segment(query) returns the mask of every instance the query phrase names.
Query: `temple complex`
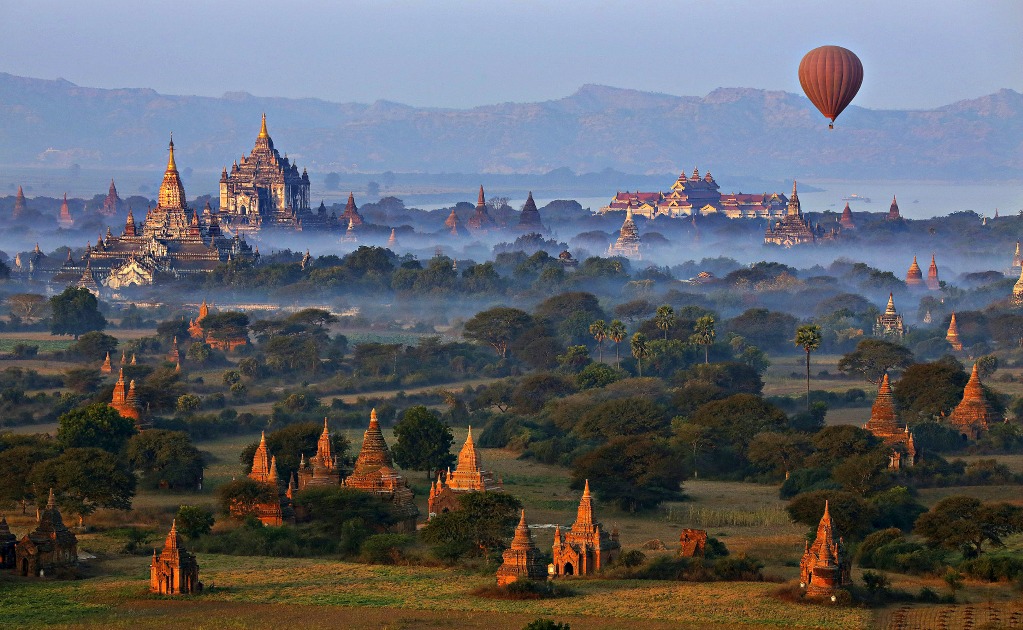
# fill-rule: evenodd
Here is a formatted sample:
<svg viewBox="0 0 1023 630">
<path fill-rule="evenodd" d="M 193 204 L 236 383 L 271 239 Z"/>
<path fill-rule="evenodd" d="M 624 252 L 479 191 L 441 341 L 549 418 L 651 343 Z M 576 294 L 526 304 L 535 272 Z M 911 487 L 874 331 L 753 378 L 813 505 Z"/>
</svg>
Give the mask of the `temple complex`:
<svg viewBox="0 0 1023 630">
<path fill-rule="evenodd" d="M 303 453 L 297 474 L 297 487 L 299 491 L 311 486 L 327 486 L 332 487 L 341 485 L 340 473 L 336 457 L 332 454 L 330 433 L 328 427 L 326 418 L 324 418 L 324 427 L 317 444 L 316 454 L 307 461 Z"/>
<path fill-rule="evenodd" d="M 791 195 L 788 200 L 787 210 L 785 216 L 769 225 L 765 233 L 764 244 L 779 245 L 787 248 L 798 245 L 814 243 L 825 234 L 819 229 L 812 227 L 809 220 L 802 215 L 795 180 Z M 830 237 L 834 237 L 833 233 Z"/>
<path fill-rule="evenodd" d="M 118 213 L 122 204 L 121 200 L 118 195 L 113 178 L 109 186 L 108 194 L 104 199 L 103 203 L 99 210 L 99 213 L 104 216 L 114 216 Z"/>
<path fill-rule="evenodd" d="M 275 498 L 265 502 L 248 505 L 231 505 L 232 516 L 239 516 L 245 514 L 253 514 L 263 525 L 280 526 L 287 521 L 293 521 L 290 502 L 281 492 L 281 485 L 276 464 L 276 457 L 270 454 L 267 446 L 264 432 L 254 454 L 252 468 L 247 477 L 258 483 L 270 486 L 270 494 Z"/>
<path fill-rule="evenodd" d="M 855 226 L 852 215 L 850 206 L 848 202 L 846 203 L 839 222 L 842 229 L 845 230 L 854 230 Z"/>
<path fill-rule="evenodd" d="M 17 538 L 10 530 L 5 516 L 0 515 L 0 569 L 14 569 L 16 566 L 16 550 Z"/>
<path fill-rule="evenodd" d="M 667 192 L 618 192 L 607 205 L 600 209 L 601 214 L 615 211 L 632 210 L 633 214 L 651 219 L 661 216 L 676 218 L 700 215 L 722 214 L 730 218 L 779 218 L 784 215 L 788 201 L 783 194 L 774 193 L 748 194 L 739 193 L 721 194 L 717 183 L 709 172 L 701 176 L 697 168 L 689 177 L 683 171 Z"/>
<path fill-rule="evenodd" d="M 199 568 L 195 556 L 184 549 L 181 538 L 176 530 L 176 521 L 173 520 L 171 529 L 166 539 L 163 550 L 158 554 L 154 547 L 151 568 L 150 592 L 166 595 L 194 594 L 202 591 L 203 586 L 198 577 Z"/>
<path fill-rule="evenodd" d="M 440 473 L 436 482 L 431 487 L 428 502 L 428 511 L 431 518 L 435 515 L 460 509 L 458 495 L 469 492 L 492 491 L 503 492 L 503 486 L 490 472 L 483 470 L 480 455 L 474 444 L 470 425 L 467 438 L 459 454 L 456 469 L 453 473 L 449 470 L 446 475 Z"/>
<path fill-rule="evenodd" d="M 525 519 L 525 513 L 522 509 L 520 520 L 516 528 L 515 534 L 510 547 L 503 552 L 503 564 L 498 568 L 496 576 L 498 585 L 505 586 L 518 580 L 544 580 L 547 576 L 546 568 L 542 562 L 541 555 L 534 542 Z"/>
<path fill-rule="evenodd" d="M 928 290 L 935 291 L 940 290 L 940 282 L 938 278 L 938 270 L 937 268 L 934 254 L 932 254 L 932 259 L 928 271 L 926 283 Z"/>
<path fill-rule="evenodd" d="M 805 589 L 807 597 L 816 598 L 831 598 L 838 589 L 851 585 L 851 561 L 847 555 L 842 539 L 836 536 L 834 532 L 827 501 L 820 521 L 815 539 L 812 545 L 806 543 L 800 565 L 800 586 Z"/>
<path fill-rule="evenodd" d="M 896 414 L 891 392 L 889 378 L 886 372 L 883 376 L 875 402 L 872 407 L 870 419 L 864 424 L 863 428 L 882 440 L 894 449 L 889 457 L 889 467 L 896 470 L 904 466 L 913 466 L 916 459 L 916 450 L 913 438 L 907 427 L 900 427 Z"/>
<path fill-rule="evenodd" d="M 902 316 L 896 312 L 892 293 L 890 293 L 888 302 L 884 313 L 878 316 L 873 329 L 874 336 L 892 336 L 900 338 L 907 332 Z"/>
<path fill-rule="evenodd" d="M 917 257 L 914 255 L 912 264 L 910 266 L 906 274 L 905 282 L 909 288 L 917 288 L 923 286 L 923 278 L 922 271 L 917 262 Z"/>
<path fill-rule="evenodd" d="M 248 344 L 248 338 L 241 335 L 223 338 L 210 335 L 208 331 L 204 328 L 202 322 L 210 315 L 210 308 L 204 299 L 199 308 L 198 316 L 194 319 L 189 321 L 188 331 L 192 339 L 204 342 L 212 348 L 226 352 L 235 350 L 240 347 Z"/>
<path fill-rule="evenodd" d="M 479 190 L 477 203 L 475 213 L 467 222 L 467 227 L 470 233 L 475 235 L 485 233 L 496 228 L 496 224 L 487 212 L 487 208 L 483 186 L 481 185 Z"/>
<path fill-rule="evenodd" d="M 953 411 L 949 418 L 950 424 L 966 438 L 975 440 L 988 431 L 991 424 L 1002 420 L 988 402 L 984 394 L 979 377 L 977 364 L 974 364 L 970 378 L 964 390 L 963 398 Z"/>
<path fill-rule="evenodd" d="M 898 221 L 902 219 L 896 199 L 893 194 L 893 199 L 890 207 L 888 215 L 885 217 L 886 221 Z"/>
<path fill-rule="evenodd" d="M 601 524 L 594 519 L 593 501 L 587 479 L 585 485 L 583 495 L 577 511 L 577 517 L 575 522 L 567 533 L 563 533 L 559 525 L 556 529 L 553 547 L 553 562 L 555 569 L 554 573 L 559 576 L 588 575 L 597 572 L 614 561 L 621 551 L 616 528 L 609 534 L 603 530 Z"/>
<path fill-rule="evenodd" d="M 634 221 L 631 208 L 626 210 L 626 216 L 624 221 L 620 230 L 619 236 L 615 242 L 609 245 L 608 252 L 608 256 L 623 256 L 627 258 L 641 259 L 640 248 L 640 240 L 637 228 Z"/>
<path fill-rule="evenodd" d="M 250 155 L 233 164 L 230 171 L 225 167 L 221 174 L 219 214 L 224 227 L 235 234 L 276 227 L 301 230 L 306 219 L 315 219 L 309 205 L 310 181 L 305 169 L 300 175 L 296 165 L 276 150 L 267 129 L 266 117 L 263 113 L 260 131 Z"/>
<path fill-rule="evenodd" d="M 706 530 L 683 528 L 680 534 L 680 548 L 679 553 L 680 557 L 703 557 L 705 554 L 706 545 L 708 537 Z"/>
<path fill-rule="evenodd" d="M 544 229 L 539 212 L 530 191 L 521 213 L 518 225 L 518 231 L 525 233 L 544 233 Z"/>
<path fill-rule="evenodd" d="M 955 312 L 953 311 L 947 332 L 946 339 L 954 351 L 962 351 L 963 347 L 959 334 Z"/>
<path fill-rule="evenodd" d="M 36 577 L 55 576 L 62 571 L 76 567 L 78 559 L 76 537 L 64 524 L 59 510 L 56 506 L 54 494 L 51 487 L 46 507 L 40 514 L 36 529 L 22 538 L 16 545 L 15 550 L 16 571 L 19 575 Z"/>
<path fill-rule="evenodd" d="M 67 197 L 67 193 L 64 193 L 63 200 L 58 218 L 58 226 L 63 229 L 72 229 L 74 222 L 70 212 Z"/>
<path fill-rule="evenodd" d="M 413 494 L 405 478 L 394 469 L 390 453 L 380 428 L 375 409 L 371 411 L 370 423 L 364 435 L 364 440 L 352 474 L 343 481 L 344 486 L 376 495 L 380 499 L 389 503 L 398 520 L 394 528 L 397 533 L 411 533 L 415 531 L 416 523 L 419 512 L 413 500 Z"/>
<path fill-rule="evenodd" d="M 136 396 L 135 387 L 135 381 L 131 380 L 126 390 L 122 367 L 119 371 L 119 375 L 113 391 L 112 399 L 109 406 L 118 412 L 122 417 L 131 419 L 135 421 L 136 425 L 140 424 L 141 415 Z"/>
</svg>

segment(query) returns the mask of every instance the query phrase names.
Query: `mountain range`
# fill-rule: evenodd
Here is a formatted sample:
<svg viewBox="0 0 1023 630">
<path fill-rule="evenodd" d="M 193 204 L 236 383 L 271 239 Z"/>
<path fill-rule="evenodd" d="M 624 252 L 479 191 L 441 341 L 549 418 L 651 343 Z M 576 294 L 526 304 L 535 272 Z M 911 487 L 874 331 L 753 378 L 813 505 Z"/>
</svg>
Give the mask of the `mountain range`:
<svg viewBox="0 0 1023 630">
<path fill-rule="evenodd" d="M 63 79 L 45 80 L 0 73 L 0 163 L 9 166 L 91 166 L 113 168 L 162 168 L 168 136 L 173 130 L 179 165 L 197 169 L 219 169 L 248 153 L 259 130 L 261 112 L 266 112 L 275 146 L 311 172 L 538 173 L 567 168 L 579 174 L 607 169 L 639 174 L 670 173 L 699 166 L 701 170 L 772 178 L 805 177 L 850 179 L 1023 180 L 1023 95 L 1010 89 L 928 110 L 877 110 L 852 106 L 838 119 L 834 132 L 803 95 L 747 88 L 720 88 L 703 97 L 677 96 L 587 84 L 565 98 L 537 103 L 505 103 L 462 109 L 422 108 L 384 101 L 366 104 L 256 96 L 230 92 L 219 98 L 165 95 L 146 88 L 107 89 L 80 87 Z"/>
</svg>

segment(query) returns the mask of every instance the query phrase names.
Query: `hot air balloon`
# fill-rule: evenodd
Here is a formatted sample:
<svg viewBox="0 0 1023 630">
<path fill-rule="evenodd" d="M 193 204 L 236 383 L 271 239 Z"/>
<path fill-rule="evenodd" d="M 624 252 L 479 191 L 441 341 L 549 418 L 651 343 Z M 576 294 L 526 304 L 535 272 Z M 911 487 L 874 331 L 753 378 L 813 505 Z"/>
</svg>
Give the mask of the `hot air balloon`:
<svg viewBox="0 0 1023 630">
<path fill-rule="evenodd" d="M 799 65 L 799 81 L 806 95 L 822 114 L 831 120 L 830 129 L 834 128 L 834 121 L 838 116 L 851 102 L 860 88 L 863 77 L 863 68 L 859 59 L 854 53 L 842 47 L 829 45 L 813 49 L 804 56 Z"/>
</svg>

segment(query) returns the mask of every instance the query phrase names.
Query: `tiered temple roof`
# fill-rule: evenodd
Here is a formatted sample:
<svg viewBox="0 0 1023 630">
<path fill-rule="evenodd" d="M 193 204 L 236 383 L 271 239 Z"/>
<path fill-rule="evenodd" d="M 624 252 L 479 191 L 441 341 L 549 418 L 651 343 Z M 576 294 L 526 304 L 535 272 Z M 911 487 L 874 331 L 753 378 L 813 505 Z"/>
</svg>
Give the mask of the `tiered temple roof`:
<svg viewBox="0 0 1023 630">
<path fill-rule="evenodd" d="M 141 414 L 136 397 L 135 386 L 135 381 L 131 380 L 126 390 L 122 366 L 119 371 L 119 375 L 114 388 L 111 402 L 109 406 L 114 409 L 123 417 L 135 420 L 138 425 L 140 422 Z"/>
<path fill-rule="evenodd" d="M 495 228 L 496 224 L 488 213 L 483 186 L 481 185 L 479 190 L 477 203 L 475 213 L 467 222 L 467 228 L 472 234 L 485 233 Z"/>
<path fill-rule="evenodd" d="M 453 208 L 450 213 L 444 224 L 445 228 L 445 232 L 451 236 L 460 237 L 468 235 L 468 231 L 462 224 L 458 217 L 454 208 Z"/>
<path fill-rule="evenodd" d="M 344 212 L 339 217 L 339 221 L 351 228 L 361 226 L 364 222 L 363 217 L 359 214 L 358 209 L 355 203 L 353 192 L 350 192 Z"/>
<path fill-rule="evenodd" d="M 22 186 L 19 185 L 12 213 L 12 219 L 17 220 L 23 218 L 25 214 L 27 206 L 26 205 L 26 201 Z"/>
<path fill-rule="evenodd" d="M 67 197 L 66 191 L 63 196 L 63 200 L 58 218 L 58 227 L 65 229 L 73 228 L 74 222 L 70 212 Z"/>
<path fill-rule="evenodd" d="M 964 390 L 963 397 L 950 416 L 950 424 L 964 436 L 970 439 L 977 439 L 988 430 L 991 424 L 1002 420 L 988 402 L 984 394 L 978 371 L 978 365 L 974 364 L 970 378 Z"/>
<path fill-rule="evenodd" d="M 955 312 L 953 311 L 947 332 L 946 339 L 954 351 L 962 351 L 963 347 L 959 334 Z"/>
<path fill-rule="evenodd" d="M 631 208 L 626 210 L 626 216 L 621 227 L 619 236 L 614 244 L 609 245 L 608 254 L 612 256 L 623 256 L 629 258 L 641 259 L 640 247 L 641 243 L 637 228 L 634 221 Z"/>
<path fill-rule="evenodd" d="M 907 427 L 901 427 L 897 419 L 892 397 L 888 374 L 884 374 L 879 389 L 877 397 L 871 411 L 870 418 L 863 428 L 890 445 L 895 447 L 890 457 L 890 468 L 899 469 L 903 464 L 903 457 L 907 458 L 904 465 L 912 466 L 915 462 L 916 456 L 915 442 Z"/>
<path fill-rule="evenodd" d="M 109 186 L 108 194 L 104 200 L 99 212 L 105 216 L 113 216 L 117 214 L 120 208 L 122 202 L 118 195 L 113 178 Z"/>
<path fill-rule="evenodd" d="M 812 545 L 806 543 L 800 565 L 800 580 L 808 597 L 819 598 L 831 597 L 839 589 L 851 584 L 851 562 L 846 553 L 842 539 L 835 535 L 827 501 L 820 521 L 815 539 Z"/>
<path fill-rule="evenodd" d="M 851 230 L 855 229 L 855 224 L 852 215 L 850 206 L 848 202 L 846 202 L 840 220 L 840 225 L 843 230 Z"/>
<path fill-rule="evenodd" d="M 923 285 L 923 280 L 922 271 L 918 264 L 916 255 L 914 255 L 912 263 L 907 272 L 905 282 L 911 288 L 919 287 Z"/>
<path fill-rule="evenodd" d="M 431 486 L 428 504 L 429 514 L 433 515 L 456 510 L 460 507 L 458 495 L 465 492 L 488 491 L 503 491 L 503 485 L 495 479 L 491 472 L 483 470 L 482 461 L 473 439 L 470 425 L 467 438 L 459 454 L 456 470 L 452 473 L 449 469 L 446 475 L 440 473 L 436 482 Z"/>
<path fill-rule="evenodd" d="M 801 212 L 801 206 L 798 198 L 796 182 L 794 180 L 792 192 L 789 198 L 786 214 L 781 220 L 772 223 L 765 232 L 764 240 L 765 244 L 779 245 L 785 247 L 791 247 L 799 245 L 815 243 L 818 237 L 818 231 L 813 228 L 808 219 L 805 219 Z"/>
<path fill-rule="evenodd" d="M 503 586 L 521 579 L 542 580 L 547 577 L 547 572 L 542 560 L 540 552 L 535 545 L 526 522 L 524 509 L 522 510 L 519 522 L 513 539 L 509 548 L 503 552 L 503 562 L 497 572 L 497 583 Z"/>
<path fill-rule="evenodd" d="M 928 290 L 935 291 L 940 290 L 940 282 L 938 276 L 938 271 L 934 254 L 932 254 L 932 259 L 928 271 L 926 283 Z"/>
<path fill-rule="evenodd" d="M 343 486 L 374 494 L 383 500 L 390 502 L 391 506 L 399 520 L 395 529 L 401 532 L 413 532 L 419 512 L 413 500 L 413 494 L 405 478 L 394 469 L 390 453 L 381 431 L 375 408 L 371 412 L 369 425 L 364 435 L 364 440 L 352 474 L 344 480 Z"/>
<path fill-rule="evenodd" d="M 896 312 L 892 293 L 890 293 L 888 302 L 884 313 L 878 316 L 873 329 L 874 336 L 891 336 L 902 337 L 906 332 L 902 316 Z"/>
<path fill-rule="evenodd" d="M 183 543 L 176 529 L 176 520 L 174 520 L 162 551 L 158 554 L 155 547 L 151 564 L 151 575 L 150 592 L 168 595 L 191 594 L 201 592 L 203 584 L 198 580 L 198 564 L 194 555 L 185 550 Z"/>
<path fill-rule="evenodd" d="M 78 560 L 77 551 L 77 538 L 64 524 L 59 510 L 56 505 L 53 489 L 51 488 L 45 509 L 41 511 L 36 529 L 22 538 L 15 547 L 16 569 L 21 576 L 33 576 L 52 575 L 57 571 L 75 566 Z"/>
<path fill-rule="evenodd" d="M 1021 267 L 1021 273 L 1019 278 L 1013 288 L 1011 301 L 1014 306 L 1023 306 L 1023 267 Z"/>
<path fill-rule="evenodd" d="M 631 209 L 634 215 L 646 217 L 650 219 L 660 216 L 677 217 L 716 214 L 723 214 L 731 218 L 762 218 L 781 217 L 785 212 L 787 200 L 783 194 L 775 193 L 750 194 L 736 193 L 720 194 L 718 185 L 709 172 L 701 176 L 697 168 L 690 176 L 683 171 L 667 192 L 642 192 L 618 191 L 607 206 L 600 209 L 601 213 Z"/>
<path fill-rule="evenodd" d="M 269 452 L 264 432 L 254 454 L 252 468 L 248 476 L 253 481 L 270 486 L 276 499 L 262 503 L 232 506 L 232 514 L 251 513 L 261 522 L 265 525 L 280 526 L 286 521 L 293 521 L 290 503 L 283 494 L 281 488 L 281 482 L 276 463 L 276 457 Z"/>
<path fill-rule="evenodd" d="M 324 418 L 324 427 L 317 444 L 316 454 L 307 462 L 303 454 L 297 475 L 298 489 L 302 490 L 309 486 L 337 486 L 341 483 L 339 470 L 337 464 L 336 458 L 332 453 L 330 434 L 326 418 Z"/>
<path fill-rule="evenodd" d="M 603 530 L 602 525 L 595 520 L 593 500 L 587 479 L 578 509 L 576 520 L 569 531 L 563 534 L 560 527 L 556 528 L 553 550 L 553 562 L 557 575 L 585 575 L 594 573 L 614 561 L 620 553 L 621 549 L 616 529 L 609 534 Z"/>
<path fill-rule="evenodd" d="M 889 212 L 885 219 L 888 221 L 898 221 L 902 219 L 897 203 L 896 198 L 893 194 L 893 199 L 890 207 Z"/>
<path fill-rule="evenodd" d="M 543 233 L 544 229 L 539 212 L 530 191 L 521 213 L 518 225 L 518 230 L 527 233 Z"/>
</svg>

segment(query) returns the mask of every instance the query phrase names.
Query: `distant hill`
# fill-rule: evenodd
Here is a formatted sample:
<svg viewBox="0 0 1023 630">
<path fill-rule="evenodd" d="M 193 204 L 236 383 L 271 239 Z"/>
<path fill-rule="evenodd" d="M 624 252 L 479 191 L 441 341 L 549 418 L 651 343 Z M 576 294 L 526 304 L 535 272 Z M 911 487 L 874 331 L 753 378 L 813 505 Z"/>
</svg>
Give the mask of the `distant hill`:
<svg viewBox="0 0 1023 630">
<path fill-rule="evenodd" d="M 264 98 L 233 92 L 219 98 L 162 95 L 150 89 L 101 89 L 80 87 L 64 80 L 41 80 L 0 73 L 0 165 L 79 165 L 162 169 L 167 134 L 174 131 L 181 167 L 220 169 L 250 150 L 265 110 L 276 146 L 313 172 L 543 173 L 566 166 L 578 173 L 615 169 L 622 172 L 659 174 L 697 167 L 717 173 L 747 174 L 770 178 L 805 177 L 961 180 L 966 179 L 1023 179 L 1023 94 L 1008 90 L 926 111 L 871 110 L 851 106 L 830 133 L 824 120 L 801 95 L 745 88 L 720 88 L 703 97 L 681 97 L 587 84 L 568 97 L 540 103 L 504 103 L 461 110 L 411 107 L 381 100 L 372 104 L 334 103 L 313 99 Z"/>
</svg>

